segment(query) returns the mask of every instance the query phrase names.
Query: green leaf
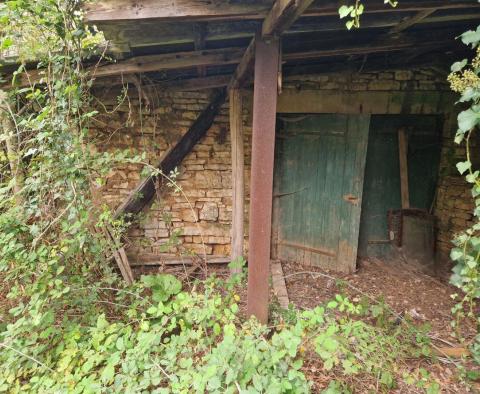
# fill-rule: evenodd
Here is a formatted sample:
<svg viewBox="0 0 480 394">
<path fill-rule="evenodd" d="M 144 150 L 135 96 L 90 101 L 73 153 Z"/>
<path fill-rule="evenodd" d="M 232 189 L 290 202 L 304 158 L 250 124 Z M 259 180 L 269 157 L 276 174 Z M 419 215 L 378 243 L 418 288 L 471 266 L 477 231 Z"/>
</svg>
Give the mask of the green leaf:
<svg viewBox="0 0 480 394">
<path fill-rule="evenodd" d="M 453 261 L 457 261 L 458 260 L 464 256 L 463 250 L 462 250 L 458 248 L 453 248 L 450 253 L 450 257 Z"/>
<path fill-rule="evenodd" d="M 460 36 L 463 43 L 467 45 L 471 44 L 473 48 L 477 46 L 480 40 L 480 26 L 478 26 L 476 30 L 477 31 L 470 30 L 464 33 Z"/>
<path fill-rule="evenodd" d="M 471 163 L 470 161 L 466 161 L 464 162 L 459 162 L 456 164 L 457 170 L 458 168 L 459 173 L 463 175 L 465 172 L 471 168 Z"/>
<path fill-rule="evenodd" d="M 470 174 L 466 175 L 466 181 L 470 183 L 475 183 L 479 175 L 479 171 L 478 170 Z"/>
<path fill-rule="evenodd" d="M 157 312 L 158 308 L 154 306 L 152 306 L 148 308 L 146 312 L 148 313 L 146 314 L 155 314 Z"/>
<path fill-rule="evenodd" d="M 393 388 L 394 384 L 394 380 L 392 375 L 391 373 L 387 371 L 383 371 L 381 374 L 380 381 L 382 384 L 389 388 Z"/>
<path fill-rule="evenodd" d="M 455 136 L 454 141 L 456 144 L 460 144 L 463 140 L 465 135 L 465 133 L 458 131 Z"/>
<path fill-rule="evenodd" d="M 117 350 L 122 351 L 125 349 L 123 337 L 119 337 L 116 342 L 116 346 Z"/>
<path fill-rule="evenodd" d="M 181 290 L 182 286 L 181 282 L 174 276 L 169 274 L 163 274 L 159 275 L 142 275 L 141 280 L 147 288 L 151 288 L 152 292 L 152 297 L 154 301 L 158 302 L 162 302 L 168 300 L 170 296 L 178 294 Z"/>
<path fill-rule="evenodd" d="M 335 339 L 331 338 L 326 338 L 322 344 L 323 347 L 328 351 L 333 353 L 334 352 L 338 349 L 338 343 Z"/>
<path fill-rule="evenodd" d="M 460 102 L 467 102 L 472 100 L 476 100 L 480 98 L 480 90 L 474 87 L 467 87 L 463 92 L 461 98 L 457 101 Z"/>
<path fill-rule="evenodd" d="M 0 45 L 0 50 L 2 50 L 2 51 L 7 49 L 13 45 L 13 39 L 12 41 L 11 37 L 5 37 L 2 41 Z"/>
<path fill-rule="evenodd" d="M 103 383 L 110 383 L 114 380 L 113 379 L 115 373 L 115 369 L 113 364 L 109 363 L 103 370 L 101 375 L 100 378 Z"/>
<path fill-rule="evenodd" d="M 349 20 L 351 21 L 346 22 L 346 26 L 348 30 L 351 30 L 355 23 L 354 20 Z"/>
<path fill-rule="evenodd" d="M 344 5 L 340 7 L 338 11 L 340 18 L 341 19 L 342 19 L 348 16 L 354 9 L 354 7 L 352 6 L 348 6 Z"/>
<path fill-rule="evenodd" d="M 337 302 L 332 300 L 333 301 L 331 301 L 327 304 L 327 308 L 332 309 L 336 308 L 338 305 L 338 303 Z"/>
<path fill-rule="evenodd" d="M 468 59 L 464 59 L 461 61 L 455 62 L 451 67 L 451 71 L 453 72 L 457 72 L 462 70 L 466 65 L 468 63 Z"/>
<path fill-rule="evenodd" d="M 465 132 L 466 132 L 470 130 L 478 124 L 480 120 L 480 113 L 476 112 L 471 109 L 467 109 L 467 110 L 461 112 L 458 116 L 458 124 L 460 131 Z"/>
</svg>

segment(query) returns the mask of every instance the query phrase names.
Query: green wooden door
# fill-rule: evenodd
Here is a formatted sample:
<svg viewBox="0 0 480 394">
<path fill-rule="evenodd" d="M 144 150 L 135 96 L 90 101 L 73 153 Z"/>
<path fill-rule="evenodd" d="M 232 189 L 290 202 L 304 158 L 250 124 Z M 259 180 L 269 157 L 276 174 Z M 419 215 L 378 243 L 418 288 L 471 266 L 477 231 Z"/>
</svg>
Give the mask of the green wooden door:
<svg viewBox="0 0 480 394">
<path fill-rule="evenodd" d="M 355 269 L 356 263 L 364 169 L 369 127 L 369 115 L 307 115 L 300 117 L 280 117 L 277 130 L 274 192 L 273 248 L 276 258 L 349 273 Z"/>
</svg>

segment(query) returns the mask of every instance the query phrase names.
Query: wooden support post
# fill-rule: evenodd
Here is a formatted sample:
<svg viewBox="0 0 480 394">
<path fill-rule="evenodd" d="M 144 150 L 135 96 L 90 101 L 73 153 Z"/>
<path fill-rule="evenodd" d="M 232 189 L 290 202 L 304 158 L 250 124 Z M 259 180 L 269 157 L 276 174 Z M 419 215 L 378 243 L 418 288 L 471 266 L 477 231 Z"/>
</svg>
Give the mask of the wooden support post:
<svg viewBox="0 0 480 394">
<path fill-rule="evenodd" d="M 409 198 L 408 169 L 408 163 L 407 159 L 408 149 L 408 137 L 405 128 L 400 128 L 398 131 L 399 160 L 400 167 L 401 197 L 402 209 L 407 209 L 410 207 Z"/>
<path fill-rule="evenodd" d="M 245 196 L 244 189 L 244 139 L 242 116 L 242 96 L 239 89 L 234 88 L 230 90 L 229 95 L 230 117 L 230 125 L 232 158 L 232 229 L 231 256 L 232 262 L 243 255 L 244 235 L 244 200 Z M 239 273 L 242 269 L 234 268 L 231 273 Z"/>
<path fill-rule="evenodd" d="M 277 38 L 271 38 L 263 39 L 257 34 L 255 53 L 252 147 L 250 205 L 248 287 L 247 316 L 254 315 L 261 323 L 266 323 L 268 319 L 269 277 L 272 208 L 275 131 L 277 95 L 277 76 L 279 56 L 279 42 Z"/>
</svg>

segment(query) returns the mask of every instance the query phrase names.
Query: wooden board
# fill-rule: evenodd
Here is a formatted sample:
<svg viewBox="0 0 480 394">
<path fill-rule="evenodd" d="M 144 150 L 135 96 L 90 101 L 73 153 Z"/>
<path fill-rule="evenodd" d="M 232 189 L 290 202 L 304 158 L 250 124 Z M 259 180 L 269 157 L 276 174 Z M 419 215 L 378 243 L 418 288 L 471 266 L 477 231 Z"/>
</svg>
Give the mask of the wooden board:
<svg viewBox="0 0 480 394">
<path fill-rule="evenodd" d="M 143 254 L 143 255 L 134 256 L 130 257 L 130 265 L 133 267 L 145 266 L 178 265 L 191 265 L 200 260 L 203 262 L 205 262 L 203 258 L 194 256 L 184 256 L 158 255 L 148 255 Z M 231 261 L 230 257 L 222 256 L 207 256 L 206 263 L 209 264 L 227 264 Z"/>
<path fill-rule="evenodd" d="M 232 159 L 232 228 L 231 257 L 233 261 L 244 255 L 244 212 L 245 208 L 244 159 L 244 139 L 242 111 L 243 109 L 241 92 L 237 89 L 231 89 L 229 95 L 230 124 Z M 237 268 L 234 272 L 240 272 Z"/>
<path fill-rule="evenodd" d="M 399 164 L 400 176 L 400 187 L 401 195 L 402 209 L 406 209 L 410 208 L 409 189 L 408 166 L 408 138 L 406 129 L 402 126 L 398 131 Z"/>
</svg>

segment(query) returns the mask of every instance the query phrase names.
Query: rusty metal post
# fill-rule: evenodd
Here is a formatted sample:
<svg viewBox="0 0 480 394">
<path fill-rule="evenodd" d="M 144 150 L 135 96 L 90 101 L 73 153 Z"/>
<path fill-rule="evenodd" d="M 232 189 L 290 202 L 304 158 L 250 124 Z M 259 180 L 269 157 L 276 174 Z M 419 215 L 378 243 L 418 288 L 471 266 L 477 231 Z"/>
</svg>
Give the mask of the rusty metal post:
<svg viewBox="0 0 480 394">
<path fill-rule="evenodd" d="M 247 312 L 248 316 L 254 315 L 261 323 L 266 323 L 268 319 L 269 279 L 271 231 L 274 157 L 276 110 L 277 100 L 277 76 L 279 60 L 279 42 L 277 38 L 262 39 L 258 34 L 256 38 L 254 81 L 252 146 L 251 172 L 250 204 L 248 271 L 248 293 Z"/>
</svg>

